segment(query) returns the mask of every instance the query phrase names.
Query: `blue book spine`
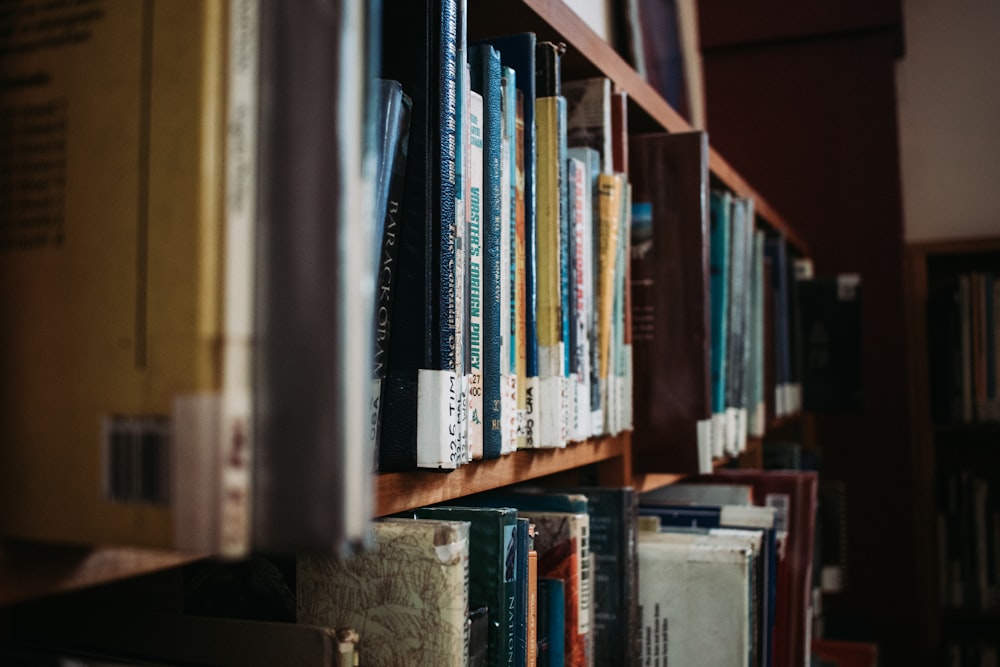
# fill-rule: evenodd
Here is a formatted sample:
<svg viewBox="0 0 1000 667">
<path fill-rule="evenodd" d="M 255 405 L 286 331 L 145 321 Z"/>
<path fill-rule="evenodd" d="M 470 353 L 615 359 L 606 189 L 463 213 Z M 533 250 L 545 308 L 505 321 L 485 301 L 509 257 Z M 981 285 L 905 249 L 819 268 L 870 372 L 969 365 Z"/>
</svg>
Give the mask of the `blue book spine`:
<svg viewBox="0 0 1000 667">
<path fill-rule="evenodd" d="M 511 324 L 509 354 L 509 367 L 513 373 L 517 366 L 517 356 L 516 347 L 517 329 L 516 325 L 517 317 L 516 309 L 517 305 L 516 283 L 513 277 L 516 275 L 516 248 L 517 242 L 515 221 L 517 217 L 516 191 L 517 187 L 516 172 L 516 153 L 515 134 L 517 105 L 516 104 L 516 72 L 510 66 L 502 66 L 502 83 L 506 103 L 503 110 L 505 116 L 504 125 L 509 135 L 507 145 L 510 170 L 505 176 L 508 181 L 502 186 L 508 188 L 510 193 L 510 218 L 512 222 L 508 241 L 510 249 L 510 268 L 511 282 L 508 288 L 511 294 L 510 299 L 511 308 L 510 319 Z"/>
<path fill-rule="evenodd" d="M 516 88 L 523 93 L 524 135 L 525 224 L 526 338 L 526 371 L 528 376 L 538 376 L 538 366 L 536 323 L 536 292 L 537 280 L 535 271 L 537 266 L 535 232 L 536 208 L 536 152 L 535 107 L 536 37 L 534 33 L 520 33 L 486 40 L 500 51 L 502 64 L 510 67 L 516 72 Z"/>
<path fill-rule="evenodd" d="M 501 165 L 502 131 L 503 124 L 501 102 L 501 62 L 499 53 L 491 44 L 482 44 L 472 47 L 472 89 L 482 95 L 484 111 L 483 134 L 483 158 L 484 200 L 482 210 L 483 265 L 482 269 L 483 309 L 482 363 L 483 373 L 483 426 L 484 458 L 498 458 L 502 451 L 501 386 L 501 289 L 501 207 L 503 180 Z"/>
<path fill-rule="evenodd" d="M 561 340 L 564 347 L 563 362 L 563 376 L 568 378 L 570 374 L 571 338 L 572 298 L 570 270 L 571 244 L 571 218 L 569 208 L 570 186 L 567 157 L 567 104 L 564 97 L 560 97 L 558 117 L 558 149 L 559 183 L 561 200 L 560 213 L 560 251 Z"/>
<path fill-rule="evenodd" d="M 540 647 L 539 656 L 543 653 L 541 645 L 544 641 L 547 667 L 563 667 L 565 663 L 565 637 L 564 633 L 565 617 L 565 584 L 561 579 L 543 578 L 538 580 L 537 587 L 541 592 L 544 588 L 544 593 L 539 595 L 539 600 L 545 599 L 547 622 L 543 628 L 540 623 L 538 630 Z"/>
<path fill-rule="evenodd" d="M 517 562 L 517 594 L 514 612 L 516 628 L 516 645 L 514 663 L 516 667 L 527 667 L 528 609 L 528 601 L 529 591 L 528 572 L 529 532 L 530 520 L 526 518 L 518 518 L 515 538 L 516 542 Z"/>
<path fill-rule="evenodd" d="M 729 216 L 731 195 L 713 191 L 711 195 L 710 208 L 710 284 L 711 326 L 711 348 L 710 352 L 712 393 L 712 412 L 718 414 L 725 410 L 727 361 L 726 356 L 728 341 L 728 296 Z"/>
</svg>

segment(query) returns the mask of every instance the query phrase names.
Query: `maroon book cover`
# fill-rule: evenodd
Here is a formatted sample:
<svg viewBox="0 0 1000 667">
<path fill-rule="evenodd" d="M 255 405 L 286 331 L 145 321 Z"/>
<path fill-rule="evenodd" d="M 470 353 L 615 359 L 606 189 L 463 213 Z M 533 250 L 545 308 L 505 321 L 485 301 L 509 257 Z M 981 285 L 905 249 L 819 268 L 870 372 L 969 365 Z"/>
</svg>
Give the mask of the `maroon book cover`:
<svg viewBox="0 0 1000 667">
<path fill-rule="evenodd" d="M 633 189 L 632 249 L 630 282 L 633 356 L 633 459 L 643 472 L 699 473 L 697 422 L 711 417 L 709 352 L 708 155 L 707 135 L 701 131 L 688 133 L 635 135 L 630 140 L 630 177 Z"/>
</svg>

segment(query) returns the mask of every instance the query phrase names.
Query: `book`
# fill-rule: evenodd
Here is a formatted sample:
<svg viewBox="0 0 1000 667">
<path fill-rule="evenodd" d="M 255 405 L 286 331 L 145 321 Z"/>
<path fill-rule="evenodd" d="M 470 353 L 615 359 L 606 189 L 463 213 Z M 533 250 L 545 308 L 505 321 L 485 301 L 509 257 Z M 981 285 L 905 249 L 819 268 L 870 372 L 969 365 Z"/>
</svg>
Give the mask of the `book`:
<svg viewBox="0 0 1000 667">
<path fill-rule="evenodd" d="M 675 505 L 657 502 L 653 504 L 641 503 L 639 507 L 640 516 L 654 516 L 658 518 L 662 530 L 681 529 L 705 529 L 728 528 L 756 533 L 751 564 L 753 586 L 754 612 L 753 653 L 760 656 L 760 664 L 771 664 L 772 652 L 772 634 L 774 629 L 778 556 L 774 508 L 745 505 L 715 505 L 703 504 Z"/>
<path fill-rule="evenodd" d="M 453 469 L 466 460 L 460 434 L 466 426 L 459 423 L 462 369 L 456 369 L 456 322 L 455 245 L 455 179 L 457 83 L 457 10 L 455 0 L 430 0 L 420 3 L 391 0 L 384 4 L 382 27 L 382 76 L 401 81 L 413 101 L 407 174 L 403 193 L 407 203 L 400 240 L 400 269 L 396 311 L 397 323 L 407 328 L 408 336 L 396 336 L 390 341 L 388 386 L 383 425 L 383 447 L 392 446 L 383 458 L 388 470 L 408 470 L 418 467 Z"/>
<path fill-rule="evenodd" d="M 471 611 L 469 615 L 470 637 L 468 667 L 488 667 L 489 661 L 489 616 L 487 607 L 480 607 Z"/>
<path fill-rule="evenodd" d="M 802 374 L 803 409 L 813 412 L 851 412 L 861 410 L 863 405 L 862 364 L 862 292 L 861 277 L 857 274 L 841 274 L 837 276 L 819 276 L 797 282 L 799 310 L 803 340 Z"/>
<path fill-rule="evenodd" d="M 599 269 L 598 265 L 599 251 L 599 201 L 598 178 L 602 170 L 600 154 L 595 149 L 583 147 L 571 147 L 566 151 L 569 158 L 580 160 L 584 165 L 584 175 L 587 180 L 587 185 L 584 194 L 584 210 L 584 236 L 590 239 L 589 249 L 584 249 L 584 267 L 582 272 L 590 275 L 589 283 L 585 287 L 584 295 L 585 301 L 584 308 L 588 315 L 586 325 L 586 337 L 589 350 L 589 359 L 586 363 L 590 375 L 586 380 L 590 400 L 580 397 L 584 404 L 589 403 L 589 437 L 599 436 L 603 431 L 603 415 L 601 411 L 599 344 L 597 331 L 598 317 Z"/>
<path fill-rule="evenodd" d="M 570 405 L 571 424 L 568 437 L 574 441 L 585 441 L 591 433 L 591 394 L 590 390 L 591 372 L 591 323 L 593 316 L 593 214 L 589 171 L 585 161 L 572 157 L 567 157 L 568 214 L 570 221 L 567 243 L 569 247 L 568 278 L 570 293 L 568 300 L 571 324 L 568 335 L 569 389 L 566 394 Z"/>
<path fill-rule="evenodd" d="M 774 413 L 777 418 L 792 413 L 791 346 L 789 303 L 789 264 L 787 260 L 786 241 L 781 237 L 768 237 L 765 241 L 765 253 L 771 262 L 771 282 L 769 287 L 773 304 L 772 313 L 774 381 L 775 392 L 774 401 Z"/>
<path fill-rule="evenodd" d="M 566 605 L 565 596 L 566 581 L 558 578 L 538 577 L 539 601 L 538 628 L 538 666 L 557 667 L 564 666 L 566 662 L 565 632 L 564 634 Z"/>
<path fill-rule="evenodd" d="M 411 102 L 398 81 L 378 80 L 375 86 L 375 128 L 378 153 L 376 167 L 374 219 L 377 250 L 376 260 L 376 289 L 373 328 L 374 334 L 373 383 L 369 429 L 377 470 L 382 416 L 382 389 L 387 370 L 388 344 L 392 331 L 392 311 L 394 292 L 394 279 L 397 274 L 399 225 L 403 204 L 403 180 L 405 175 Z"/>
<path fill-rule="evenodd" d="M 761 228 L 754 231 L 752 256 L 751 279 L 750 314 L 748 336 L 750 351 L 747 382 L 748 386 L 747 397 L 747 432 L 749 437 L 762 438 L 766 430 L 765 351 L 767 344 L 765 333 L 765 324 L 766 314 L 765 299 L 766 281 L 764 255 L 764 243 L 765 233 Z"/>
<path fill-rule="evenodd" d="M 517 210 L 523 210 L 523 260 L 517 265 L 523 267 L 524 331 L 524 373 L 518 375 L 525 380 L 518 385 L 519 411 L 523 410 L 523 419 L 519 418 L 519 447 L 531 448 L 538 446 L 537 435 L 539 400 L 537 321 L 536 233 L 537 181 L 536 175 L 537 155 L 537 125 L 535 119 L 537 39 L 535 33 L 519 33 L 482 40 L 492 45 L 500 52 L 502 65 L 514 69 L 522 119 L 517 125 L 521 133 L 521 165 L 518 190 L 524 192 Z"/>
<path fill-rule="evenodd" d="M 710 299 L 711 345 L 710 349 L 712 394 L 712 439 L 714 455 L 718 457 L 724 453 L 728 438 L 725 414 L 727 392 L 726 383 L 728 378 L 729 304 L 729 278 L 731 195 L 727 192 L 713 190 L 710 195 L 710 256 Z"/>
<path fill-rule="evenodd" d="M 598 214 L 597 228 L 598 242 L 598 290 L 596 294 L 597 326 L 597 341 L 599 353 L 599 376 L 603 422 L 602 433 L 608 432 L 609 416 L 608 400 L 610 371 L 613 351 L 612 347 L 614 316 L 615 267 L 618 253 L 618 236 L 621 230 L 622 199 L 624 195 L 625 180 L 620 174 L 602 174 L 598 175 Z"/>
<path fill-rule="evenodd" d="M 539 611 L 538 578 L 538 553 L 534 546 L 535 529 L 529 520 L 528 537 L 527 582 L 526 647 L 525 663 L 527 667 L 535 667 L 538 663 L 538 635 Z"/>
<path fill-rule="evenodd" d="M 524 95 L 515 85 L 511 97 L 514 101 L 513 170 L 513 214 L 512 247 L 513 275 L 512 286 L 514 344 L 514 373 L 517 379 L 516 445 L 518 449 L 528 448 L 527 407 L 527 391 L 529 383 L 527 373 L 527 342 L 526 313 L 529 303 L 526 286 L 527 257 L 526 253 L 525 182 Z M 506 68 L 512 72 L 516 83 L 516 72 L 511 68 Z"/>
<path fill-rule="evenodd" d="M 373 550 L 344 560 L 329 556 L 305 555 L 297 557 L 296 570 L 297 622 L 328 627 L 353 627 L 364 639 L 364 664 L 379 665 L 407 664 L 415 660 L 427 664 L 465 666 L 468 658 L 468 622 L 471 541 L 474 537 L 469 522 L 448 520 L 384 519 L 373 524 Z"/>
<path fill-rule="evenodd" d="M 808 616 L 811 595 L 814 543 L 818 496 L 818 474 L 814 471 L 768 471 L 721 469 L 712 475 L 695 478 L 697 482 L 748 484 L 754 488 L 754 504 L 776 508 L 776 526 L 779 533 L 787 532 L 785 555 L 777 571 L 774 632 L 774 664 L 801 664 L 807 654 Z"/>
<path fill-rule="evenodd" d="M 587 510 L 590 520 L 589 551 L 595 560 L 591 595 L 594 613 L 592 629 L 593 665 L 626 665 L 639 664 L 640 645 L 638 597 L 637 524 L 638 494 L 630 487 L 597 487 L 585 486 L 575 489 L 587 497 Z"/>
<path fill-rule="evenodd" d="M 8 325 L 3 347 L 2 416 L 0 534 L 21 539 L 199 549 L 239 557 L 251 547 L 254 392 L 250 374 L 254 342 L 257 132 L 258 3 L 232 3 L 246 22 L 231 19 L 227 1 L 153 6 L 124 4 L 80 14 L 72 40 L 56 38 L 60 7 L 8 15 L 3 79 L 32 82 L 4 90 L 4 222 L 0 238 L 0 311 Z M 45 42 L 45 48 L 24 48 L 27 33 Z M 359 249 L 368 254 L 367 233 L 360 232 Z M 365 337 L 370 319 L 350 331 Z M 370 264 L 370 253 L 353 265 L 362 271 Z M 358 126 L 353 145 L 360 151 L 363 132 Z"/>
<path fill-rule="evenodd" d="M 590 584 L 591 579 L 589 552 L 589 517 L 585 512 L 569 512 L 524 510 L 519 515 L 529 519 L 536 525 L 535 549 L 538 553 L 538 576 L 563 580 L 565 595 L 563 633 L 566 665 L 588 665 L 590 658 L 587 650 L 591 601 Z"/>
<path fill-rule="evenodd" d="M 469 97 L 468 118 L 470 137 L 468 149 L 469 167 L 466 175 L 469 187 L 468 202 L 468 306 L 469 313 L 468 342 L 469 387 L 467 394 L 467 416 L 469 444 L 472 459 L 485 458 L 485 366 L 484 359 L 486 348 L 485 306 L 487 301 L 484 297 L 486 266 L 484 254 L 486 221 L 484 186 L 484 100 L 479 91 L 472 90 Z M 499 452 L 491 452 L 490 459 L 499 456 Z M 496 347 L 495 338 L 492 344 Z"/>
<path fill-rule="evenodd" d="M 632 342 L 635 359 L 633 448 L 645 471 L 678 472 L 708 472 L 711 461 L 710 443 L 699 438 L 698 423 L 712 419 L 709 314 L 708 145 L 706 133 L 634 135 L 630 141 L 630 177 L 634 190 L 631 266 Z"/>
<path fill-rule="evenodd" d="M 484 458 L 498 458 L 503 451 L 502 399 L 504 367 L 501 363 L 502 355 L 508 349 L 503 343 L 502 313 L 510 311 L 502 307 L 502 295 L 509 292 L 501 283 L 501 245 L 509 243 L 510 235 L 502 235 L 502 195 L 504 175 L 501 169 L 503 126 L 501 64 L 499 52 L 490 44 L 480 44 L 472 48 L 473 90 L 482 94 L 483 108 L 481 145 L 483 179 L 481 232 L 478 240 L 482 250 L 481 308 L 483 329 L 479 336 L 481 342 L 482 394 L 481 398 Z"/>
<path fill-rule="evenodd" d="M 612 164 L 612 98 L 611 81 L 603 76 L 593 78 L 564 81 L 562 85 L 563 94 L 567 101 L 567 145 L 571 148 L 589 147 L 597 151 L 601 159 L 601 171 L 611 174 L 614 170 Z"/>
<path fill-rule="evenodd" d="M 537 136 L 536 153 L 537 195 L 536 236 L 536 276 L 538 367 L 540 394 L 537 398 L 539 406 L 537 447 L 563 447 L 566 443 L 563 396 L 565 392 L 565 346 L 563 320 L 563 220 L 564 216 L 563 193 L 565 173 L 565 100 L 560 93 L 560 51 L 558 45 L 542 41 L 537 47 L 535 116 Z"/>
<path fill-rule="evenodd" d="M 668 533 L 639 530 L 638 541 L 641 622 L 643 633 L 643 663 L 661 667 L 670 664 L 748 665 L 751 645 L 749 607 L 751 549 L 744 544 L 720 536 L 677 533 Z"/>
<path fill-rule="evenodd" d="M 500 353 L 501 393 L 501 454 L 510 454 L 518 448 L 518 313 L 523 307 L 522 297 L 518 296 L 517 265 L 517 139 L 516 132 L 517 104 L 516 73 L 511 67 L 501 67 L 501 177 L 500 284 L 501 294 L 500 313 L 501 349 Z"/>
<path fill-rule="evenodd" d="M 263 550 L 348 550 L 364 542 L 372 510 L 372 456 L 369 452 L 367 390 L 372 354 L 371 326 L 374 243 L 371 224 L 359 232 L 356 221 L 370 219 L 374 171 L 373 131 L 367 111 L 369 73 L 357 63 L 373 63 L 378 40 L 368 32 L 373 20 L 361 8 L 346 6 L 333 11 L 314 5 L 290 5 L 269 0 L 261 5 L 260 112 L 261 140 L 257 245 L 254 381 L 254 547 Z M 366 276 L 363 288 L 356 281 L 358 276 Z M 355 35 L 357 39 L 340 39 L 340 34 Z"/>
<path fill-rule="evenodd" d="M 725 451 L 733 457 L 745 449 L 746 435 L 746 410 L 744 390 L 748 358 L 747 311 L 751 244 L 754 225 L 752 217 L 752 201 L 742 197 L 731 197 L 729 218 L 728 297 L 726 317 L 727 321 L 726 356 L 725 401 L 726 434 Z"/>
<path fill-rule="evenodd" d="M 485 606 L 489 611 L 489 666 L 510 665 L 514 659 L 516 643 L 516 622 L 511 613 L 515 608 L 518 589 L 516 564 L 517 560 L 516 527 L 518 512 L 513 508 L 465 506 L 437 506 L 416 509 L 414 515 L 419 518 L 453 521 L 468 521 L 470 525 L 470 568 L 468 582 L 469 603 L 474 608 Z"/>
</svg>

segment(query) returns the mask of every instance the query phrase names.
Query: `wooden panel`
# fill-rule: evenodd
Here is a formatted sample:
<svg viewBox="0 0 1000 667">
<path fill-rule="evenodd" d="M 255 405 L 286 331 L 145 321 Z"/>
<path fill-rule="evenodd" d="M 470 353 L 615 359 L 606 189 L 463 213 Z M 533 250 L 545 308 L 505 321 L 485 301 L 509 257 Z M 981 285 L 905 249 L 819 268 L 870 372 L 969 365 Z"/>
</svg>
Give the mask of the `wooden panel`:
<svg viewBox="0 0 1000 667">
<path fill-rule="evenodd" d="M 888 27 L 894 29 L 902 27 L 902 0 L 839 0 L 835 2 L 799 2 L 792 0 L 749 3 L 744 0 L 703 0 L 697 4 L 701 26 L 700 37 L 702 48 L 708 49 L 759 42 L 821 36 L 853 31 L 866 31 Z"/>
<path fill-rule="evenodd" d="M 544 449 L 522 450 L 495 460 L 478 461 L 447 473 L 432 472 L 386 473 L 378 475 L 377 484 L 376 515 L 383 516 L 553 474 L 595 463 L 605 462 L 625 455 L 629 440 L 627 434 L 568 445 L 565 449 Z"/>
</svg>

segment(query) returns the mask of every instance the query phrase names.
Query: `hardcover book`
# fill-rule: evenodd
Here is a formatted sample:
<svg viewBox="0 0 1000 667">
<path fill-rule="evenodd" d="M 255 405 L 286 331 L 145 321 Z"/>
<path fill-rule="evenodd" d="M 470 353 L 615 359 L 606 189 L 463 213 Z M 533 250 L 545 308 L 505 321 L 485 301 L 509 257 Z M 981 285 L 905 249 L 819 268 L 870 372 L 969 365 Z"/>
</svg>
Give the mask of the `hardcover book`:
<svg viewBox="0 0 1000 667">
<path fill-rule="evenodd" d="M 560 92 L 560 54 L 558 46 L 549 41 L 538 44 L 536 76 L 538 80 L 535 115 L 537 126 L 537 190 L 536 245 L 538 374 L 540 390 L 537 447 L 561 447 L 566 445 L 564 393 L 566 384 L 563 293 L 563 242 L 565 158 L 565 101 Z"/>
<path fill-rule="evenodd" d="M 710 362 L 712 401 L 712 443 L 714 457 L 722 456 L 728 441 L 727 422 L 725 417 L 728 371 L 729 309 L 730 235 L 731 193 L 712 190 L 710 197 L 709 225 L 710 299 Z"/>
<path fill-rule="evenodd" d="M 710 337 L 709 316 L 708 144 L 706 133 L 634 135 L 630 140 L 630 176 L 634 191 L 631 264 L 632 342 L 635 359 L 633 446 L 637 462 L 641 461 L 644 471 L 703 473 L 699 448 L 709 444 L 700 442 L 697 423 L 711 419 Z"/>
<path fill-rule="evenodd" d="M 373 524 L 374 546 L 371 551 L 342 561 L 334 557 L 313 555 L 298 557 L 296 566 L 297 622 L 328 627 L 353 627 L 364 639 L 364 661 L 366 665 L 396 665 L 417 663 L 465 667 L 468 657 L 468 633 L 470 540 L 474 539 L 468 522 L 455 520 L 386 519 Z"/>
<path fill-rule="evenodd" d="M 484 439 L 485 435 L 484 390 L 486 341 L 485 314 L 487 300 L 484 296 L 486 267 L 484 247 L 485 243 L 486 215 L 484 204 L 484 98 L 477 90 L 472 90 L 469 97 L 468 120 L 470 135 L 468 150 L 469 165 L 466 175 L 469 187 L 467 227 L 468 259 L 468 347 L 469 384 L 467 395 L 467 429 L 471 458 L 480 459 L 485 457 Z M 495 458 L 500 454 L 494 453 L 490 458 Z M 495 339 L 490 343 L 495 347 Z"/>
<path fill-rule="evenodd" d="M 382 76 L 399 80 L 413 100 L 407 173 L 404 194 L 406 205 L 400 238 L 399 283 L 396 312 L 397 325 L 406 327 L 408 335 L 394 337 L 390 342 L 383 443 L 385 470 L 407 470 L 419 467 L 454 469 L 466 459 L 459 434 L 461 369 L 456 369 L 457 342 L 455 337 L 456 299 L 455 270 L 455 177 L 457 85 L 457 9 L 455 0 L 388 0 L 384 3 L 382 41 Z"/>
<path fill-rule="evenodd" d="M 749 665 L 751 643 L 749 610 L 751 549 L 745 545 L 710 535 L 653 532 L 640 530 L 638 538 L 641 625 L 644 637 L 642 659 L 644 664 L 663 667 L 670 664 Z"/>
<path fill-rule="evenodd" d="M 601 171 L 611 174 L 614 170 L 612 164 L 612 93 L 610 80 L 604 77 L 596 77 L 562 82 L 563 94 L 567 101 L 567 145 L 571 148 L 587 147 L 595 149 L 601 157 Z"/>
<path fill-rule="evenodd" d="M 513 663 L 516 643 L 516 620 L 511 612 L 516 609 L 516 600 L 518 591 L 516 529 L 518 513 L 514 508 L 484 507 L 439 506 L 416 509 L 415 516 L 422 518 L 453 521 L 468 521 L 470 525 L 470 569 L 467 581 L 469 603 L 474 608 L 486 606 L 489 614 L 489 666 L 494 667 L 506 666 Z"/>
<path fill-rule="evenodd" d="M 472 48 L 472 89 L 482 95 L 481 149 L 483 182 L 479 238 L 472 237 L 473 245 L 480 245 L 482 258 L 480 306 L 482 310 L 482 328 L 478 337 L 481 344 L 482 393 L 481 397 L 484 458 L 497 458 L 502 454 L 504 430 L 501 411 L 503 388 L 502 354 L 506 352 L 502 327 L 502 294 L 506 291 L 501 283 L 502 245 L 509 242 L 510 236 L 502 234 L 502 195 L 504 176 L 501 167 L 503 124 L 501 64 L 499 52 L 490 44 L 480 44 Z M 474 328 L 472 332 L 474 340 L 477 333 Z"/>
<path fill-rule="evenodd" d="M 398 261 L 398 236 L 403 204 L 403 187 L 406 165 L 411 101 L 397 81 L 379 80 L 375 86 L 375 129 L 377 143 L 374 220 L 377 249 L 376 262 L 376 292 L 373 328 L 374 334 L 373 382 L 370 430 L 377 469 L 382 416 L 382 389 L 388 366 L 388 344 L 392 331 L 392 309 Z"/>
<path fill-rule="evenodd" d="M 261 4 L 260 157 L 257 270 L 253 282 L 257 290 L 253 365 L 254 397 L 254 547 L 263 550 L 347 550 L 365 541 L 373 503 L 367 386 L 371 376 L 374 242 L 372 224 L 359 228 L 358 221 L 371 219 L 374 172 L 373 130 L 367 115 L 369 75 L 359 63 L 372 63 L 378 39 L 367 34 L 373 18 L 356 6 L 324 7 L 267 0 Z"/>
<path fill-rule="evenodd" d="M 0 183 L 4 201 L 0 235 L 0 312 L 5 323 L 0 393 L 0 535 L 22 539 L 196 549 L 239 556 L 249 549 L 254 395 L 250 372 L 254 333 L 255 201 L 257 153 L 257 2 L 233 2 L 248 21 L 230 20 L 227 1 L 156 4 L 118 3 L 79 14 L 72 33 L 80 39 L 62 39 L 66 8 L 41 6 L 6 12 L 0 79 L 33 84 L 4 86 L 4 144 Z M 359 355 L 362 386 L 370 374 L 365 355 Z M 361 238 L 362 268 L 370 265 L 370 248 Z M 371 318 L 354 330 L 364 336 Z"/>
<path fill-rule="evenodd" d="M 519 93 L 523 122 L 518 125 L 521 131 L 523 153 L 522 157 L 524 226 L 523 245 L 524 261 L 518 264 L 524 268 L 524 309 L 525 373 L 518 378 L 524 378 L 523 402 L 519 383 L 519 408 L 524 410 L 523 436 L 519 435 L 519 447 L 538 447 L 537 435 L 539 398 L 537 323 L 536 231 L 537 183 L 536 175 L 537 147 L 535 112 L 536 88 L 536 58 L 537 40 L 534 33 L 520 33 L 482 40 L 492 45 L 500 52 L 502 65 L 515 70 L 516 86 Z"/>
</svg>

